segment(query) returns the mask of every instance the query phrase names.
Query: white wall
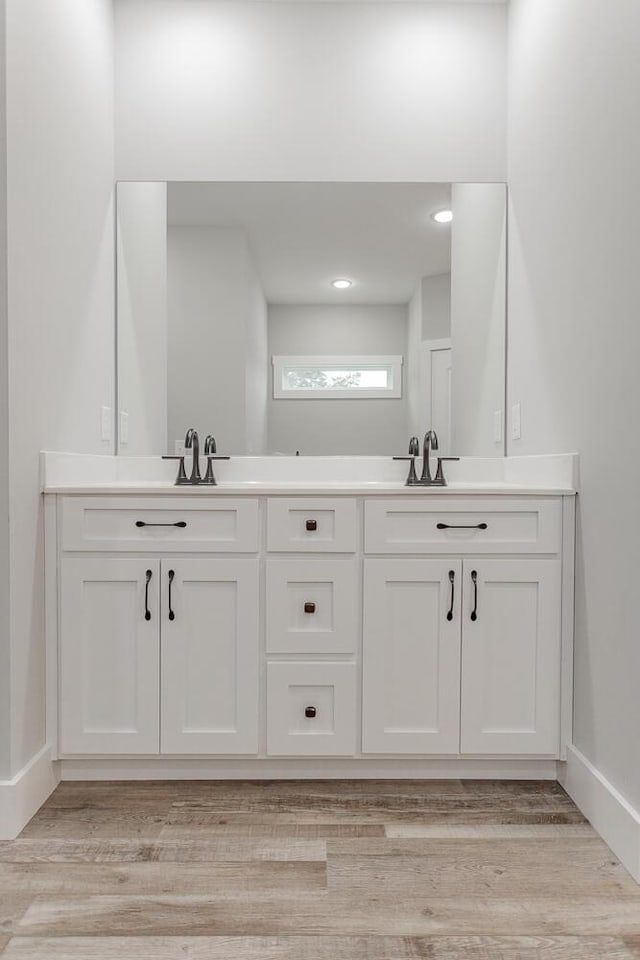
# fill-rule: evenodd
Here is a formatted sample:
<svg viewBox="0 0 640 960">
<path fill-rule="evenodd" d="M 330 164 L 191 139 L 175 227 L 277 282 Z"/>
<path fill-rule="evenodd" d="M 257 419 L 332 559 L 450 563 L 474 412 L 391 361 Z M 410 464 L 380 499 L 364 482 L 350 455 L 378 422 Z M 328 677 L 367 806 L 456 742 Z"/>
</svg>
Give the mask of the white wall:
<svg viewBox="0 0 640 960">
<path fill-rule="evenodd" d="M 44 743 L 43 539 L 42 507 L 39 492 L 39 450 L 43 448 L 111 453 L 112 445 L 100 442 L 100 407 L 113 404 L 114 370 L 113 309 L 113 79 L 112 12 L 109 0 L 7 0 L 8 272 L 9 279 L 10 545 L 11 581 L 10 629 L 11 735 L 11 772 L 17 772 Z"/>
<path fill-rule="evenodd" d="M 265 436 L 265 399 L 259 392 L 265 386 L 266 348 L 266 308 L 251 256 L 246 233 L 242 228 L 190 227 L 169 226 L 168 235 L 168 280 L 169 302 L 168 373 L 169 442 L 182 441 L 188 426 L 196 426 L 202 439 L 206 433 L 214 433 L 220 454 L 262 453 Z M 257 366 L 258 378 L 249 384 L 248 378 Z"/>
<path fill-rule="evenodd" d="M 167 431 L 167 185 L 163 182 L 123 182 L 118 185 L 117 202 L 118 211 L 117 248 L 118 263 L 117 282 L 118 409 L 128 415 L 128 442 L 120 435 L 119 451 L 127 455 L 160 454 L 166 452 Z"/>
<path fill-rule="evenodd" d="M 473 181 L 505 179 L 505 39 L 506 7 L 502 4 L 410 3 L 291 3 L 203 2 L 199 0 L 115 0 L 117 39 L 117 172 L 122 179 L 343 180 Z"/>
<path fill-rule="evenodd" d="M 409 433 L 422 439 L 425 432 L 434 425 L 428 421 L 431 399 L 425 381 L 423 366 L 423 342 L 427 340 L 438 340 L 450 337 L 450 313 L 451 275 L 447 273 L 423 278 L 417 286 L 408 308 L 408 342 L 407 373 L 409 428 Z"/>
<path fill-rule="evenodd" d="M 452 451 L 469 456 L 502 456 L 504 440 L 494 440 L 494 413 L 504 409 L 505 376 L 506 193 L 503 184 L 453 184 L 452 194 L 451 297 L 452 378 L 451 383 Z"/>
<path fill-rule="evenodd" d="M 7 179 L 6 160 L 6 84 L 0 81 L 0 780 L 8 777 L 10 772 L 10 670 L 9 563 L 9 424 L 8 401 L 8 324 L 7 301 L 7 243 L 6 220 Z M 0 80 L 5 81 L 5 1 L 0 0 Z"/>
<path fill-rule="evenodd" d="M 451 273 L 446 273 L 423 278 L 421 282 L 422 300 L 422 321 L 421 340 L 434 340 L 448 338 L 451 334 L 451 321 L 450 317 L 451 299 Z"/>
<path fill-rule="evenodd" d="M 404 451 L 408 437 L 408 421 L 405 366 L 403 370 L 403 397 L 399 399 L 298 399 L 274 400 L 270 388 L 269 393 L 268 449 L 270 453 L 294 454 L 298 449 L 301 455 L 390 455 Z M 401 305 L 349 306 L 321 305 L 269 305 L 268 316 L 269 364 L 273 355 L 401 355 L 406 358 L 407 346 L 407 308 Z M 269 370 L 270 387 L 273 373 Z"/>
<path fill-rule="evenodd" d="M 509 445 L 512 454 L 579 450 L 582 459 L 577 560 L 575 744 L 638 810 L 640 806 L 640 764 L 637 757 L 640 734 L 640 651 L 637 602 L 640 561 L 640 451 L 638 443 L 640 328 L 640 230 L 638 91 L 640 87 L 640 5 L 634 0 L 511 0 L 509 145 L 510 191 L 509 400 L 522 403 L 522 439 Z"/>
</svg>

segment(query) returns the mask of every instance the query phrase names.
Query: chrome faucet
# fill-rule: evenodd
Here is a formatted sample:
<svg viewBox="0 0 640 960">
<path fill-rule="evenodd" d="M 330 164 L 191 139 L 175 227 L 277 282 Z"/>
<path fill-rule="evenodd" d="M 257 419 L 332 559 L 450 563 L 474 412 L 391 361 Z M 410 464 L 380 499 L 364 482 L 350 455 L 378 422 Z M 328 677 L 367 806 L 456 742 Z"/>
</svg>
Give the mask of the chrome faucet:
<svg viewBox="0 0 640 960">
<path fill-rule="evenodd" d="M 193 450 L 193 462 L 191 475 L 189 479 L 189 483 L 195 485 L 200 483 L 202 479 L 200 474 L 199 451 L 199 436 L 197 432 L 194 428 L 189 428 L 186 434 L 184 446 L 186 450 Z"/>
</svg>

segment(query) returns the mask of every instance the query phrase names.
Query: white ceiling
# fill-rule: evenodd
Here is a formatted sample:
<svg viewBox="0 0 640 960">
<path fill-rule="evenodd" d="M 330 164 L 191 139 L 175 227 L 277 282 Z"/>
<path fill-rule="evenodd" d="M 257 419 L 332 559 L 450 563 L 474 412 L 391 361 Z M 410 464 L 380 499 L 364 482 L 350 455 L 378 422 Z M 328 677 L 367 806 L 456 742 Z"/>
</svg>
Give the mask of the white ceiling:
<svg viewBox="0 0 640 960">
<path fill-rule="evenodd" d="M 244 226 L 268 303 L 408 303 L 420 278 L 450 271 L 450 226 L 434 224 L 429 214 L 450 204 L 450 184 L 312 183 L 170 183 L 168 191 L 168 224 L 176 226 Z M 330 280 L 341 277 L 352 279 L 355 285 L 345 292 L 332 289 Z"/>
</svg>

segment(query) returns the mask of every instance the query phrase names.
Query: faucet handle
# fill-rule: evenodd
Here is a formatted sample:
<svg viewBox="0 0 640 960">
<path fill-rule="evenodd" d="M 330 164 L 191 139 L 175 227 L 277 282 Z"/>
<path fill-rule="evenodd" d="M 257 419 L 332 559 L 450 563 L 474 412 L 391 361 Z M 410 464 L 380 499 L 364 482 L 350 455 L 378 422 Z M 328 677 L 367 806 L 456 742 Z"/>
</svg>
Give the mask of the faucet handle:
<svg viewBox="0 0 640 960">
<path fill-rule="evenodd" d="M 461 457 L 453 456 L 446 456 L 442 457 L 438 456 L 437 461 L 437 466 L 436 475 L 434 479 L 434 485 L 439 485 L 446 486 L 447 482 L 444 476 L 442 465 L 444 461 L 459 461 Z"/>
<path fill-rule="evenodd" d="M 188 481 L 185 470 L 185 460 L 184 455 L 163 455 L 162 460 L 178 460 L 179 462 L 178 474 L 174 485 L 184 485 L 188 483 Z"/>
<path fill-rule="evenodd" d="M 415 458 L 414 454 L 409 456 L 395 456 L 391 459 L 398 461 L 410 461 L 409 473 L 405 485 L 410 486 L 417 485 L 419 481 L 418 480 L 415 468 Z"/>
</svg>

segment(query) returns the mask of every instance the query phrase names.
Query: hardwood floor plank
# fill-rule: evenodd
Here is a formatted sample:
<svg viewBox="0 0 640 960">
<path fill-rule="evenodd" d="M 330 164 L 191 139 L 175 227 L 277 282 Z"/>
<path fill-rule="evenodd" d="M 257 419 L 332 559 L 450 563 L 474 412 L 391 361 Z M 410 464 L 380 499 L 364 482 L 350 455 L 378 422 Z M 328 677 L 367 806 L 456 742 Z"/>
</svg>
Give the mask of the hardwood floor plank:
<svg viewBox="0 0 640 960">
<path fill-rule="evenodd" d="M 290 937 L 283 938 L 215 937 L 187 938 L 158 937 L 56 938 L 14 938 L 5 955 L 6 960 L 120 960 L 124 958 L 135 960 L 416 960 L 423 957 L 432 960 L 633 960 L 634 955 L 621 939 L 613 937 L 470 937 L 403 938 L 399 937 Z"/>
<path fill-rule="evenodd" d="M 247 862 L 241 863 L 211 862 L 173 863 L 170 870 L 162 863 L 77 864 L 45 863 L 0 863 L 0 897 L 11 892 L 28 894 L 32 896 L 86 896 L 90 895 L 153 896 L 203 895 L 218 899 L 228 899 L 240 896 L 259 898 L 319 896 L 326 892 L 326 863 L 281 862 Z"/>
<path fill-rule="evenodd" d="M 586 824 L 584 816 L 573 807 L 562 810 L 520 809 L 515 808 L 503 809 L 489 806 L 485 809 L 466 809 L 458 810 L 444 805 L 440 809 L 400 811 L 381 808 L 376 810 L 359 810 L 329 809 L 322 811 L 307 810 L 267 811 L 257 808 L 253 811 L 213 811 L 180 808 L 169 812 L 166 827 L 192 828 L 195 834 L 202 828 L 210 829 L 222 826 L 249 824 L 268 826 L 294 823 L 299 825 L 316 824 L 348 824 L 354 822 L 364 824 L 379 824 L 382 828 L 404 824 L 439 825 L 473 825 L 492 824 L 497 825 Z"/>
<path fill-rule="evenodd" d="M 62 898 L 40 897 L 35 899 L 18 925 L 18 934 L 32 936 L 264 936 L 379 936 L 424 937 L 440 935 L 455 936 L 640 936 L 640 904 L 637 898 L 562 897 L 495 899 L 459 895 L 453 898 L 399 899 L 381 896 L 377 899 L 339 897 L 268 900 L 241 899 L 224 901 L 203 897 L 146 897 L 102 896 Z"/>
<path fill-rule="evenodd" d="M 226 838 L 237 837 L 278 840 L 283 839 L 313 840 L 340 837 L 348 838 L 361 837 L 383 837 L 385 833 L 384 824 L 375 822 L 361 823 L 352 821 L 328 823 L 300 823 L 292 819 L 259 821 L 254 818 L 243 817 L 229 822 L 225 817 L 214 823 L 208 821 L 197 826 L 190 823 L 166 825 L 160 832 L 159 840 L 163 842 L 170 841 L 191 840 L 197 843 L 206 838 L 222 837 Z"/>
<path fill-rule="evenodd" d="M 535 824 L 529 825 L 489 824 L 471 825 L 385 824 L 385 836 L 389 838 L 424 839 L 430 838 L 437 839 L 532 839 L 588 837 L 598 837 L 591 824 Z"/>
<path fill-rule="evenodd" d="M 19 922 L 33 901 L 33 897 L 27 894 L 11 893 L 0 895 L 0 937 L 10 937 L 16 928 Z"/>
<path fill-rule="evenodd" d="M 310 862 L 326 860 L 326 841 L 319 839 L 230 837 L 170 839 L 163 840 L 161 835 L 158 840 L 96 839 L 77 840 L 53 839 L 21 839 L 11 842 L 0 843 L 0 863 L 103 863 L 224 861 L 233 862 L 256 861 L 299 861 Z"/>
<path fill-rule="evenodd" d="M 639 887 L 604 843 L 595 837 L 587 838 L 512 841 L 504 839 L 453 841 L 438 839 L 393 839 L 329 840 L 327 845 L 328 882 L 331 895 L 374 897 L 383 884 L 385 897 L 452 897 L 462 889 L 469 896 L 540 898 L 562 896 L 630 897 L 640 906 Z"/>
<path fill-rule="evenodd" d="M 111 812 L 107 810 L 97 810 L 88 816 L 73 812 L 50 816 L 45 812 L 38 813 L 25 828 L 20 835 L 20 839 L 53 837 L 83 840 L 88 837 L 99 838 L 126 838 L 143 837 L 148 839 L 157 837 L 166 821 L 166 816 L 152 816 L 132 814 L 126 815 L 121 812 Z"/>
</svg>

